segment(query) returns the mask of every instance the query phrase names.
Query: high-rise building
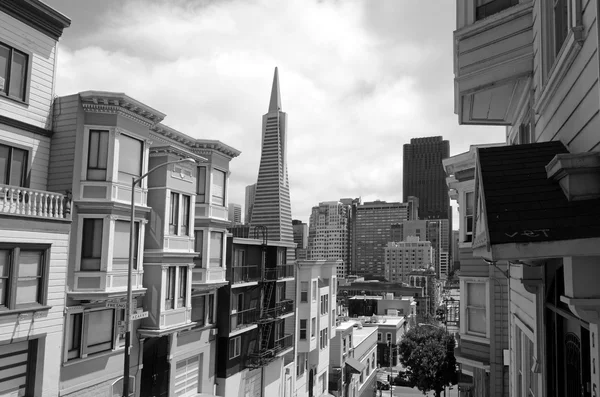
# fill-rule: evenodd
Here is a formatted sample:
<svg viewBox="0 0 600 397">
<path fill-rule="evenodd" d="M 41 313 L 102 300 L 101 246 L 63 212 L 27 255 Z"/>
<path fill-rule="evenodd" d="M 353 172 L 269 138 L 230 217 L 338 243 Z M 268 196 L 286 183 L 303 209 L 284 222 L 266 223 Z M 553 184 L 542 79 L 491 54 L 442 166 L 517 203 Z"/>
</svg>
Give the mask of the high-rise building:
<svg viewBox="0 0 600 397">
<path fill-rule="evenodd" d="M 262 128 L 262 151 L 254 202 L 251 217 L 251 224 L 255 226 L 260 225 L 267 228 L 269 241 L 276 241 L 293 242 L 293 236 L 291 208 L 287 167 L 287 114 L 281 111 L 281 101 L 277 66 L 275 70 L 268 112 L 263 117 Z M 288 250 L 288 260 L 294 260 L 294 250 Z"/>
<path fill-rule="evenodd" d="M 302 259 L 304 260 L 308 258 L 308 225 L 300 220 L 293 220 L 292 224 L 294 239 L 294 243 L 296 243 L 296 259 Z"/>
<path fill-rule="evenodd" d="M 357 205 L 353 239 L 354 271 L 356 275 L 370 276 L 384 278 L 385 268 L 385 253 L 384 249 L 391 240 L 391 225 L 397 223 L 409 220 L 409 203 L 374 201 Z"/>
<path fill-rule="evenodd" d="M 251 185 L 246 186 L 245 191 L 245 218 L 244 220 L 245 224 L 249 224 L 251 221 L 252 211 L 253 209 L 256 190 L 256 183 Z"/>
<path fill-rule="evenodd" d="M 385 250 L 385 259 L 386 277 L 388 281 L 397 282 L 408 283 L 408 275 L 413 269 L 426 268 L 431 267 L 433 259 L 433 250 L 430 241 L 421 241 L 417 236 L 408 236 L 406 240 L 401 242 L 389 242 Z"/>
<path fill-rule="evenodd" d="M 449 157 L 449 141 L 445 140 L 440 136 L 420 138 L 412 138 L 409 144 L 405 144 L 403 148 L 403 201 L 407 202 L 408 196 L 414 196 L 418 198 L 419 212 L 419 219 L 450 219 L 450 205 L 445 178 L 445 174 L 442 164 L 442 160 Z"/>
<path fill-rule="evenodd" d="M 349 254 L 348 245 L 349 223 L 351 206 L 337 201 L 320 202 L 319 205 L 312 208 L 309 225 L 308 244 L 308 258 L 312 260 L 322 259 L 335 260 L 341 260 L 342 262 L 338 263 L 336 271 L 338 278 L 345 278 L 347 271 L 347 265 Z"/>
<path fill-rule="evenodd" d="M 241 222 L 241 216 L 242 212 L 241 205 L 234 203 L 229 203 L 228 206 L 228 220 L 236 224 L 240 224 Z"/>
<path fill-rule="evenodd" d="M 351 208 L 348 214 L 349 218 L 348 237 L 347 252 L 348 250 L 348 259 L 346 274 L 349 275 L 353 273 L 355 268 L 354 263 L 355 263 L 356 253 L 354 249 L 354 239 L 356 223 L 356 214 L 357 208 L 361 203 L 361 197 L 357 198 L 342 198 L 339 200 L 341 204 L 347 205 Z"/>
</svg>

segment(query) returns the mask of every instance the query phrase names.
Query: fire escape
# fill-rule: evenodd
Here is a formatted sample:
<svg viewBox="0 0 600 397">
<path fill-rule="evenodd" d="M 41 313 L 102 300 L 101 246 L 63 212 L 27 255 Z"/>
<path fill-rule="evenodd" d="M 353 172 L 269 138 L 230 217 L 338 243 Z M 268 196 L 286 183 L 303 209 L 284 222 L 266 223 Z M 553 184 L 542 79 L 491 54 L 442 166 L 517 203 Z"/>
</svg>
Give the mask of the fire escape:
<svg viewBox="0 0 600 397">
<path fill-rule="evenodd" d="M 260 310 L 257 322 L 258 328 L 258 337 L 254 351 L 250 352 L 247 364 L 248 368 L 259 368 L 265 366 L 275 358 L 278 348 L 271 343 L 271 339 L 275 325 L 278 320 L 278 309 L 276 303 L 272 301 L 273 294 L 275 289 L 278 276 L 276 266 L 269 267 L 267 251 L 268 233 L 267 227 L 256 225 L 254 231 L 254 239 L 262 239 L 262 260 L 261 277 L 259 282 L 260 294 Z"/>
</svg>

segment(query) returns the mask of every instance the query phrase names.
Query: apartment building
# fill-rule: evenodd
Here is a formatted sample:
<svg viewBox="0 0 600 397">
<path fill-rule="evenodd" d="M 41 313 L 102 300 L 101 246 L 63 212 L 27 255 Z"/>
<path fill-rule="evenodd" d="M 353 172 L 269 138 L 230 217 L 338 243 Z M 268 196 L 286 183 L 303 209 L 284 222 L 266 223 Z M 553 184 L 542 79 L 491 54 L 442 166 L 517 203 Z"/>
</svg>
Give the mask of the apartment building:
<svg viewBox="0 0 600 397">
<path fill-rule="evenodd" d="M 302 260 L 297 262 L 296 287 L 297 292 L 296 297 L 298 318 L 296 333 L 297 337 L 295 394 L 299 397 L 308 396 L 325 396 L 328 392 L 329 386 L 329 359 L 331 339 L 334 337 L 337 318 L 336 312 L 337 290 L 337 277 L 336 270 L 341 261 L 325 260 Z"/>
<path fill-rule="evenodd" d="M 219 357 L 216 361 L 217 370 L 217 396 L 262 395 L 292 396 L 294 388 L 294 355 L 296 327 L 295 312 L 294 265 L 286 262 L 287 250 L 296 248 L 294 243 L 269 240 L 267 227 L 256 227 L 250 228 L 231 228 L 226 250 L 227 286 L 218 290 L 218 298 L 220 309 L 217 319 Z"/>
<path fill-rule="evenodd" d="M 414 269 L 425 267 L 430 268 L 433 262 L 433 252 L 430 241 L 420 241 L 419 237 L 413 236 L 408 236 L 406 240 L 401 242 L 389 242 L 385 248 L 385 269 L 387 281 L 395 282 L 408 283 L 408 273 Z"/>
<path fill-rule="evenodd" d="M 459 335 L 461 343 L 455 350 L 455 357 L 461 368 L 460 389 L 475 395 L 488 396 L 497 396 L 508 395 L 508 375 L 504 361 L 504 352 L 508 347 L 508 281 L 501 270 L 505 271 L 508 265 L 506 261 L 497 263 L 495 268 L 479 257 L 473 257 L 474 197 L 477 148 L 487 145 L 472 145 L 469 151 L 449 158 L 443 162 L 447 175 L 450 198 L 457 201 L 459 212 L 459 236 L 458 251 L 461 268 L 459 277 L 461 306 Z M 486 146 L 503 146 L 503 144 Z"/>
<path fill-rule="evenodd" d="M 416 316 L 416 309 L 417 299 L 411 296 L 394 297 L 393 293 L 387 293 L 382 295 L 356 295 L 348 299 L 348 316 L 352 317 L 356 317 L 378 315 L 403 316 L 409 319 Z"/>
<path fill-rule="evenodd" d="M 403 316 L 374 316 L 359 318 L 364 327 L 377 328 L 377 363 L 382 367 L 397 366 L 401 362 L 398 354 L 399 345 L 404 335 L 408 331 L 409 327 L 407 318 Z"/>
<path fill-rule="evenodd" d="M 418 269 L 414 269 L 408 273 L 409 286 L 414 287 L 418 287 L 423 289 L 423 299 L 419 301 L 419 305 L 417 308 L 417 322 L 423 321 L 433 316 L 440 301 L 440 292 L 441 286 L 437 281 L 434 269 L 432 268 L 422 268 Z"/>
<path fill-rule="evenodd" d="M 241 224 L 242 222 L 242 209 L 240 204 L 233 203 L 229 203 L 228 208 L 228 219 L 229 221 L 234 223 L 235 224 Z"/>
<path fill-rule="evenodd" d="M 0 395 L 54 396 L 58 395 L 62 353 L 61 349 L 64 320 L 66 275 L 71 219 L 71 192 L 50 182 L 48 173 L 50 158 L 57 149 L 51 147 L 53 122 L 51 105 L 54 96 L 56 59 L 59 39 L 64 31 L 71 23 L 70 19 L 39 1 L 0 2 L 0 315 L 2 319 L 0 327 Z"/>
<path fill-rule="evenodd" d="M 573 0 L 543 1 L 539 0 L 499 1 L 482 4 L 473 0 L 457 0 L 457 29 L 454 33 L 455 111 L 461 124 L 482 125 L 506 125 L 506 146 L 476 149 L 472 254 L 500 267 L 504 261 L 509 262 L 505 274 L 509 280 L 509 302 L 506 308 L 509 323 L 508 388 L 509 395 L 554 396 L 572 395 L 593 396 L 600 388 L 600 338 L 599 334 L 600 290 L 598 286 L 600 249 L 597 220 L 600 216 L 598 172 L 600 107 L 599 74 L 598 2 Z"/>
<path fill-rule="evenodd" d="M 350 320 L 337 323 L 335 330 L 335 336 L 331 339 L 329 373 L 329 393 L 337 397 L 371 397 L 376 386 L 377 338 L 377 327 L 363 327 L 361 321 Z"/>
<path fill-rule="evenodd" d="M 255 196 L 256 192 L 256 183 L 251 185 L 246 186 L 245 191 L 245 214 L 244 223 L 248 225 L 251 221 L 251 217 L 253 209 Z"/>
<path fill-rule="evenodd" d="M 331 201 L 327 202 L 322 202 L 317 206 L 313 207 L 311 212 L 308 231 L 308 259 L 315 260 L 319 259 L 336 260 L 341 260 L 342 262 L 336 270 L 338 279 L 345 278 L 347 272 L 349 257 L 349 251 L 348 247 L 349 241 L 350 214 L 351 208 L 350 206 L 337 201 Z"/>
</svg>

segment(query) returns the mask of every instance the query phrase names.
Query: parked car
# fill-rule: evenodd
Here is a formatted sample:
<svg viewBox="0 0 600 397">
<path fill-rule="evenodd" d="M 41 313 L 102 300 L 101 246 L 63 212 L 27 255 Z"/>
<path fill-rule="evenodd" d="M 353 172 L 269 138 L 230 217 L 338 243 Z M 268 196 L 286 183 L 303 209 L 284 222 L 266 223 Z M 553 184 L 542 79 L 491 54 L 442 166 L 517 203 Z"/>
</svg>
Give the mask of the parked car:
<svg viewBox="0 0 600 397">
<path fill-rule="evenodd" d="M 378 380 L 377 381 L 377 390 L 389 390 L 390 388 L 390 384 L 387 382 L 382 381 Z"/>
<path fill-rule="evenodd" d="M 397 386 L 413 387 L 415 386 L 413 382 L 406 375 L 402 374 L 394 378 L 393 384 Z"/>
</svg>

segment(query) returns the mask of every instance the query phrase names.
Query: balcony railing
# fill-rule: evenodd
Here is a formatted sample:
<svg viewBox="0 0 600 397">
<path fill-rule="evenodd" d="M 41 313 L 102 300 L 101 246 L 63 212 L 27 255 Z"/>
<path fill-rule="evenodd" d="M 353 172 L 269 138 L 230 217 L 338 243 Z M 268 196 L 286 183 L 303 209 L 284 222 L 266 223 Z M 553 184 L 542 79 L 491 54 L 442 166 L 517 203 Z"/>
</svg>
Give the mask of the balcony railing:
<svg viewBox="0 0 600 397">
<path fill-rule="evenodd" d="M 250 308 L 252 309 L 247 309 L 230 315 L 230 327 L 231 331 L 232 331 L 249 326 L 255 324 L 258 318 L 259 313 L 256 308 Z"/>
<path fill-rule="evenodd" d="M 494 0 L 483 5 L 476 7 L 476 20 L 480 20 L 497 13 L 503 10 L 516 5 L 519 3 L 519 0 Z"/>
<path fill-rule="evenodd" d="M 276 305 L 277 311 L 277 315 L 280 316 L 290 313 L 294 311 L 294 307 L 293 300 L 289 299 L 288 299 L 280 301 Z"/>
<path fill-rule="evenodd" d="M 7 185 L 0 185 L 0 213 L 17 215 L 32 216 L 42 218 L 49 218 L 68 219 L 70 214 L 70 199 L 65 195 L 57 193 Z"/>
<path fill-rule="evenodd" d="M 277 273 L 278 279 L 293 277 L 294 277 L 294 265 L 278 265 L 277 267 L 278 275 Z"/>
<path fill-rule="evenodd" d="M 251 265 L 247 266 L 242 266 L 232 267 L 228 269 L 230 276 L 230 280 L 233 284 L 240 283 L 259 281 L 260 278 L 259 267 L 255 265 Z"/>
<path fill-rule="evenodd" d="M 293 335 L 289 334 L 285 335 L 281 338 L 275 340 L 274 345 L 274 350 L 277 352 L 287 349 L 293 346 Z"/>
</svg>

